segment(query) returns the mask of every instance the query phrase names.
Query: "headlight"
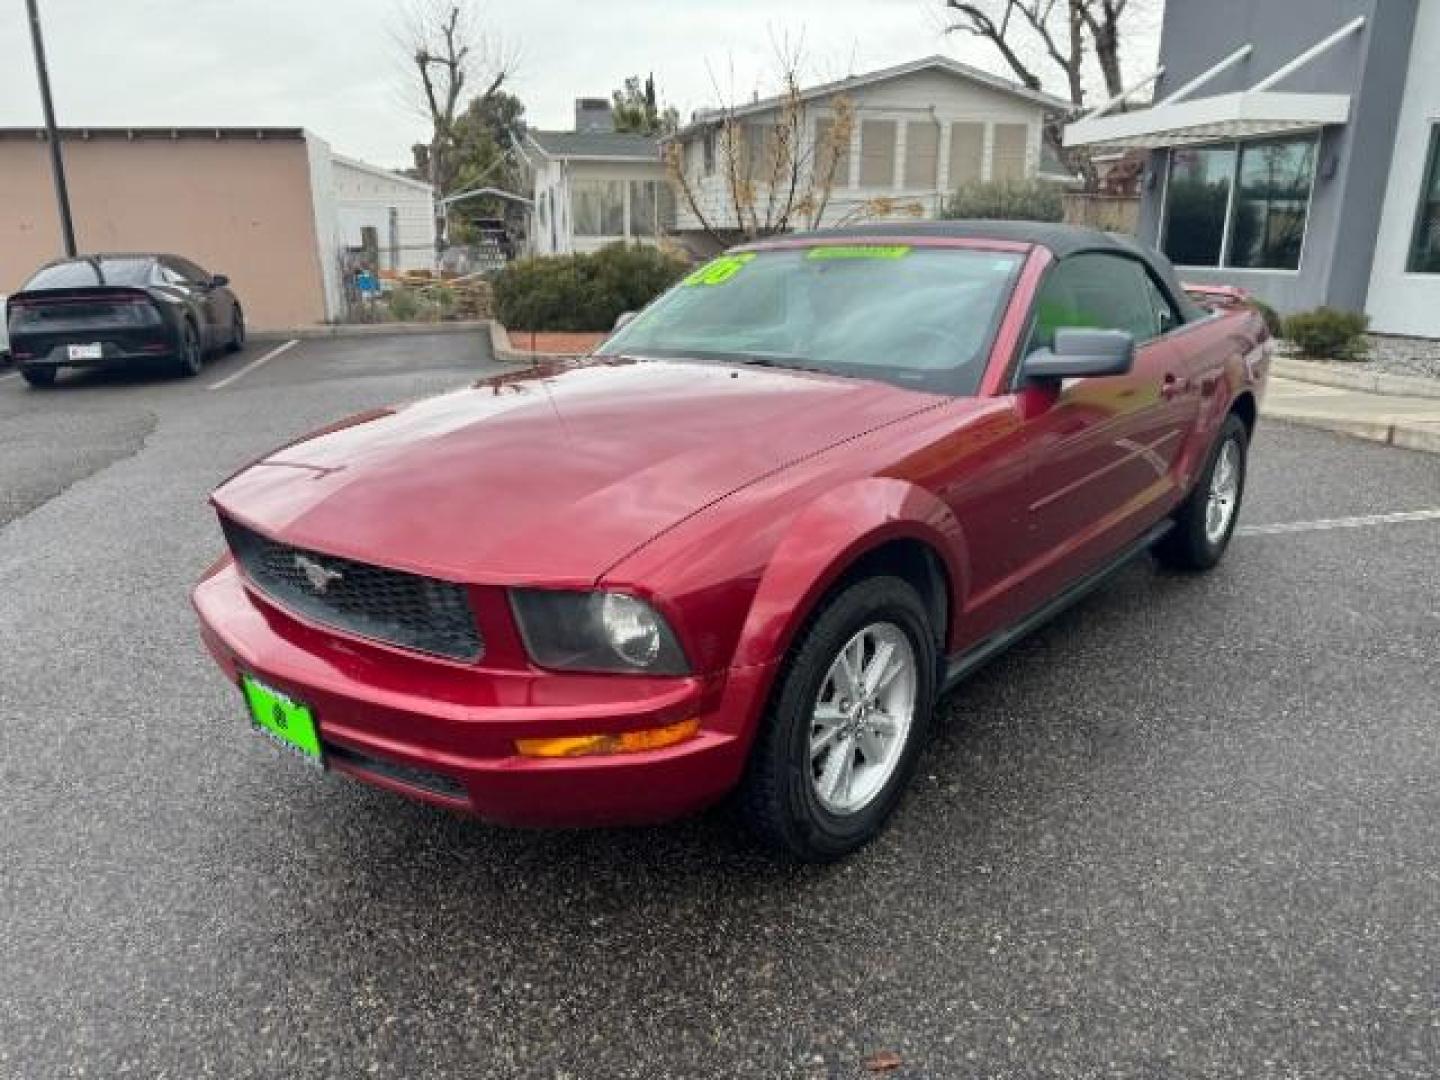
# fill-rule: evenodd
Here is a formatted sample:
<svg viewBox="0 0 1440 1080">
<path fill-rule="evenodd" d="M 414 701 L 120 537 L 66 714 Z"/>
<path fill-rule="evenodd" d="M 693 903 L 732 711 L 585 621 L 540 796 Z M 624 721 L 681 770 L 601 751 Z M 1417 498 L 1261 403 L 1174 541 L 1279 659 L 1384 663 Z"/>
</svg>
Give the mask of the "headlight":
<svg viewBox="0 0 1440 1080">
<path fill-rule="evenodd" d="M 633 596 L 617 593 L 519 589 L 509 593 L 521 634 L 532 661 L 543 667 L 574 671 L 647 673 L 661 675 L 682 675 L 690 671 L 685 655 L 664 619 L 648 604 Z"/>
</svg>

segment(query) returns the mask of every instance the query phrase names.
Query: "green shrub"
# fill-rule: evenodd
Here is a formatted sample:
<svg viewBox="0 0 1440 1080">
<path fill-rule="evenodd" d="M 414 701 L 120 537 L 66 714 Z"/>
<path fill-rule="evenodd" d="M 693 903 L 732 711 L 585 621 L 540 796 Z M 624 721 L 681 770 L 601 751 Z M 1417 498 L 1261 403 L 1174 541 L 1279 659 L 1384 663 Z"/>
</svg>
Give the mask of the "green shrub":
<svg viewBox="0 0 1440 1080">
<path fill-rule="evenodd" d="M 1271 336 L 1275 338 L 1280 338 L 1284 336 L 1284 321 L 1275 309 L 1263 301 L 1252 297 L 1248 302 L 1255 311 L 1260 314 Z"/>
<path fill-rule="evenodd" d="M 638 310 L 676 281 L 687 269 L 685 263 L 650 246 L 615 243 L 594 254 L 527 258 L 509 263 L 494 280 L 496 315 L 507 328 L 518 330 L 609 331 L 622 312 Z"/>
<path fill-rule="evenodd" d="M 1366 353 L 1366 344 L 1363 336 L 1369 324 L 1369 317 L 1363 314 L 1322 307 L 1309 312 L 1294 315 L 1285 320 L 1285 337 L 1295 344 L 1303 356 L 1332 360 L 1350 360 L 1363 359 Z"/>
<path fill-rule="evenodd" d="M 396 321 L 406 322 L 414 320 L 420 311 L 421 304 L 419 299 L 412 291 L 402 288 L 395 288 L 389 292 L 387 300 L 391 318 Z"/>
<path fill-rule="evenodd" d="M 989 183 L 972 183 L 961 185 L 944 205 L 942 217 L 950 219 L 1019 220 L 1053 222 L 1063 222 L 1064 207 L 1060 189 L 1054 185 L 1038 181 L 1002 181 Z"/>
</svg>

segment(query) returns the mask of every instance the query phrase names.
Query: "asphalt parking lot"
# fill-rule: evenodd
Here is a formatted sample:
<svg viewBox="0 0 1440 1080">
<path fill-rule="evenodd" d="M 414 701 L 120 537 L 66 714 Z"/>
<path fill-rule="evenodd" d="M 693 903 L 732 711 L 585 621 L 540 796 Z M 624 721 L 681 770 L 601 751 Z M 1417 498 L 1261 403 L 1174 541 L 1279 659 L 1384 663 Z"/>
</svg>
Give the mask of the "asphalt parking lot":
<svg viewBox="0 0 1440 1080">
<path fill-rule="evenodd" d="M 204 495 L 218 480 L 275 444 L 350 411 L 450 388 L 493 369 L 482 342 L 458 336 L 305 341 L 255 367 L 278 342 L 256 344 L 189 381 L 91 375 L 41 393 L 0 374 L 0 1077 L 854 1077 L 881 1051 L 899 1056 L 891 1077 L 1434 1077 L 1440 1058 L 1440 518 L 1373 518 L 1440 508 L 1440 459 L 1298 428 L 1261 424 L 1241 534 L 1219 572 L 1189 579 L 1139 564 L 951 694 L 914 792 L 880 842 L 842 866 L 795 869 L 758 855 L 719 812 L 659 830 L 547 833 L 494 830 L 303 768 L 248 731 L 237 692 L 221 680 L 198 642 L 185 591 L 220 548 Z"/>
</svg>

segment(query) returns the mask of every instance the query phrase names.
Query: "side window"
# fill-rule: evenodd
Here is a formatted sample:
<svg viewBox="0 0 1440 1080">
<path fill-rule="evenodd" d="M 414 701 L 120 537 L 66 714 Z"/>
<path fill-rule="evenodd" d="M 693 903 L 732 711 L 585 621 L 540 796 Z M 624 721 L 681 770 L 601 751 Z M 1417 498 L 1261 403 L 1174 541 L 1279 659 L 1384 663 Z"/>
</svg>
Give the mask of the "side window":
<svg viewBox="0 0 1440 1080">
<path fill-rule="evenodd" d="M 1172 302 L 1158 286 L 1147 271 L 1144 276 L 1152 307 L 1156 315 L 1159 334 L 1165 334 L 1179 326 L 1182 321 L 1177 310 Z"/>
<path fill-rule="evenodd" d="M 1036 302 L 1035 321 L 1028 351 L 1054 345 L 1055 330 L 1063 328 L 1119 329 L 1129 331 L 1138 344 L 1151 340 L 1162 332 L 1160 317 L 1151 294 L 1155 287 L 1141 264 L 1126 257 L 1099 253 L 1069 256 L 1047 275 Z"/>
<path fill-rule="evenodd" d="M 186 278 L 172 262 L 162 260 L 155 263 L 154 274 L 160 283 L 171 286 L 183 286 L 187 284 Z"/>
<path fill-rule="evenodd" d="M 171 264 L 183 277 L 196 284 L 202 284 L 209 281 L 209 275 L 201 268 L 192 262 L 174 256 L 171 260 Z"/>
</svg>

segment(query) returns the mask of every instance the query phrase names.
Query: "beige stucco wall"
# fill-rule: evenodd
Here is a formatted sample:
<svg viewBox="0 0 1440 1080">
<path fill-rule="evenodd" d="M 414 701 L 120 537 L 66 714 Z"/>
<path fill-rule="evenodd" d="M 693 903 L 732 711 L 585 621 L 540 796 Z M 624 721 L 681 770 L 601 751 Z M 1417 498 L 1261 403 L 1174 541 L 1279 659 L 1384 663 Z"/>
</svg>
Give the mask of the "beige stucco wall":
<svg viewBox="0 0 1440 1080">
<path fill-rule="evenodd" d="M 165 251 L 188 257 L 212 272 L 228 274 L 252 329 L 282 328 L 323 322 L 325 307 L 306 145 L 302 139 L 126 138 L 106 137 L 65 139 L 63 145 L 78 247 L 82 252 Z M 63 253 L 46 145 L 37 139 L 0 137 L 0 293 L 15 291 L 37 266 Z"/>
</svg>

